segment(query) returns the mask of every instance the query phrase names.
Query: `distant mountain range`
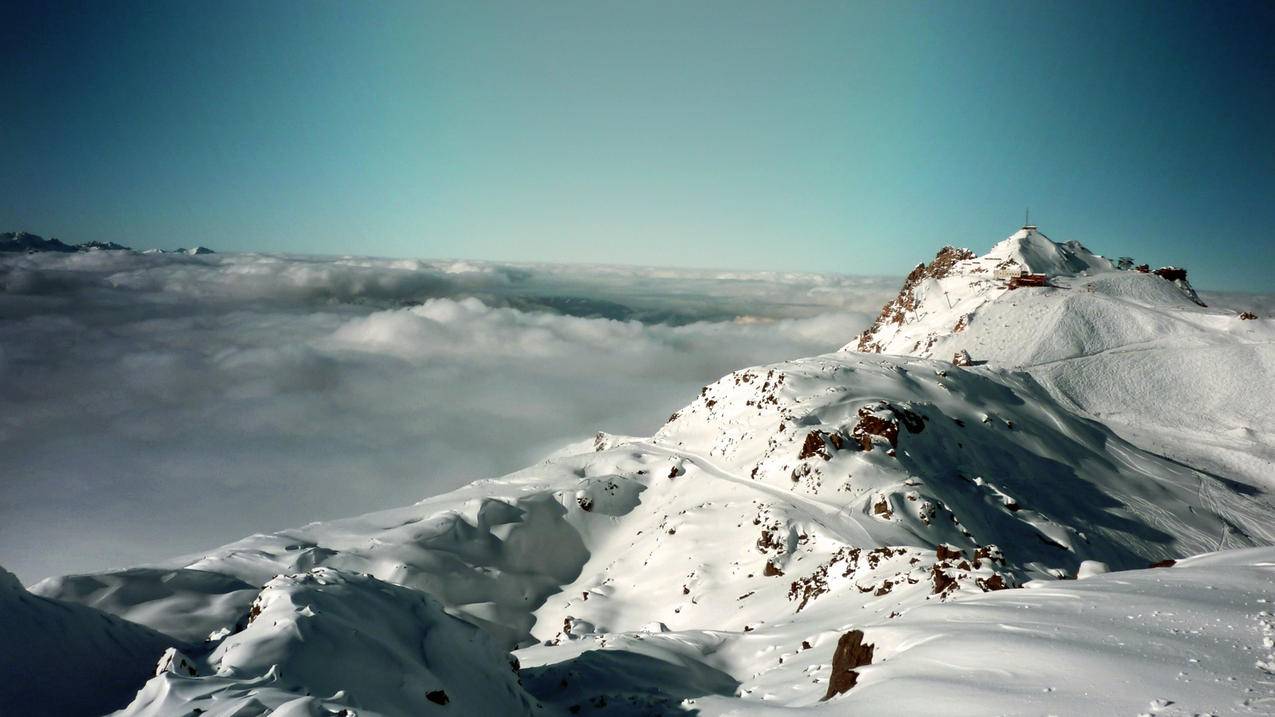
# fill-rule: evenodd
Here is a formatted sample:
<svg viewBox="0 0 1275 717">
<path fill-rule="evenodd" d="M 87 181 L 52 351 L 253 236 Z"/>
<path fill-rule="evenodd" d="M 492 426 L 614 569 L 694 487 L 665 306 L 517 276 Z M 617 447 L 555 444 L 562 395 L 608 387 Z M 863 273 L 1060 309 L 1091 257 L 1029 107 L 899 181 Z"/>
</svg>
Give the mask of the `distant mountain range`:
<svg viewBox="0 0 1275 717">
<path fill-rule="evenodd" d="M 0 233 L 0 253 L 17 253 L 60 252 L 67 253 L 97 250 L 108 251 L 135 251 L 130 247 L 113 242 L 91 241 L 79 244 L 67 244 L 56 238 L 47 239 L 38 235 L 23 231 Z M 140 253 L 177 253 L 191 255 L 213 254 L 213 250 L 200 246 L 189 248 L 180 248 L 173 250 L 151 249 L 145 250 Z"/>
</svg>

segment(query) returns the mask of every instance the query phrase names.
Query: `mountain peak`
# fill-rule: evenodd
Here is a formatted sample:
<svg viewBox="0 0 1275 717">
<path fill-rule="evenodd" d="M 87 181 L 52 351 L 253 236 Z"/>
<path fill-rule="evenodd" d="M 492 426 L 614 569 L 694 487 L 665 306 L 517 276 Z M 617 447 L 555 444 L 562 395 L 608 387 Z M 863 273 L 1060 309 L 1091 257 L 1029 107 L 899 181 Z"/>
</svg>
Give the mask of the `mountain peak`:
<svg viewBox="0 0 1275 717">
<path fill-rule="evenodd" d="M 1202 304 L 1185 279 L 1185 270 L 1125 270 L 1076 241 L 1055 242 L 1033 225 L 1024 226 L 979 257 L 969 250 L 944 247 L 930 264 L 919 265 L 907 276 L 898 296 L 884 306 L 876 321 L 844 350 L 944 358 L 966 349 L 976 359 L 1014 365 L 1035 355 L 1020 348 L 1040 344 L 1048 334 L 1042 322 L 1047 320 L 1069 330 L 1103 334 L 1119 344 L 1130 315 L 1157 309 L 1198 309 Z M 966 329 L 976 325 L 979 335 L 996 334 L 990 342 L 970 343 Z M 1091 337 L 1056 336 L 1062 344 L 1084 343 Z M 1065 321 L 1076 314 L 1090 316 L 1092 321 Z M 980 321 L 990 310 L 997 314 L 997 322 Z M 988 356 L 989 345 L 995 346 L 995 352 Z"/>
<path fill-rule="evenodd" d="M 1091 252 L 1076 240 L 1063 243 L 1054 242 L 1032 225 L 1027 225 L 996 245 L 984 256 L 989 259 L 1012 260 L 1031 273 L 1039 273 L 1051 276 L 1074 276 L 1085 272 L 1108 271 L 1114 270 L 1115 266 L 1108 260 Z"/>
</svg>

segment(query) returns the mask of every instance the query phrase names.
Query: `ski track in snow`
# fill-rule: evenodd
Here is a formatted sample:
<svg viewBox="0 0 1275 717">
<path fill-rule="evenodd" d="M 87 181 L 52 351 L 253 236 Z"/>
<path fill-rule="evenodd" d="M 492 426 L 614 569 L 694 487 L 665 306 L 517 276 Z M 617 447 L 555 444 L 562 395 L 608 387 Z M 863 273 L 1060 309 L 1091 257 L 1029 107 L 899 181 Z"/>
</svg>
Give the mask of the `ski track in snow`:
<svg viewBox="0 0 1275 717">
<path fill-rule="evenodd" d="M 645 440 L 639 444 L 648 450 L 663 455 L 688 459 L 707 474 L 720 479 L 743 485 L 784 502 L 800 506 L 805 513 L 826 527 L 834 529 L 846 544 L 861 547 L 874 546 L 875 541 L 863 525 L 844 508 L 802 496 L 738 476 L 722 468 L 704 455 Z M 848 531 L 849 537 L 842 531 Z"/>
</svg>

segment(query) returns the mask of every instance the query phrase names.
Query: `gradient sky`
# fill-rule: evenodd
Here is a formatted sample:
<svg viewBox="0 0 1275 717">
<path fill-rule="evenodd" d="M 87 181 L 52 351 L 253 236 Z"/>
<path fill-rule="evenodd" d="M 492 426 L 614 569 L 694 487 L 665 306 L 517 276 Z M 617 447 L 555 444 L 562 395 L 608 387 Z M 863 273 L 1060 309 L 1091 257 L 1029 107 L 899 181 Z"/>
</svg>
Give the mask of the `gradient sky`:
<svg viewBox="0 0 1275 717">
<path fill-rule="evenodd" d="M 221 2 L 3 3 L 0 21 L 6 57 L 0 67 L 0 230 L 21 229 L 70 241 L 113 240 L 139 247 L 203 244 L 222 250 L 631 263 L 898 275 L 948 242 L 983 250 L 1018 227 L 1027 204 L 1040 228 L 1056 240 L 1078 239 L 1100 253 L 1187 266 L 1197 286 L 1268 292 L 1275 282 L 1275 3 L 972 3 L 589 2 Z"/>
</svg>

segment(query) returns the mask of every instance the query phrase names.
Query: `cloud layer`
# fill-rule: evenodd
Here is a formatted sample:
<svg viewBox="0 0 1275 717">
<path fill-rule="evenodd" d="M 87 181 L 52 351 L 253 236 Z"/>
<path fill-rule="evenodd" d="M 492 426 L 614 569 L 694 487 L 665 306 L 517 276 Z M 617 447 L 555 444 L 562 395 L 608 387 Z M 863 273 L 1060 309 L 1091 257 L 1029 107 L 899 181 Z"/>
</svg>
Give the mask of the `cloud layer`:
<svg viewBox="0 0 1275 717">
<path fill-rule="evenodd" d="M 511 471 L 595 430 L 650 434 L 702 385 L 737 367 L 833 350 L 859 331 L 897 289 L 898 278 L 628 268 L 242 255 L 187 256 L 92 252 L 0 257 L 0 476 L 0 562 L 28 582 L 53 574 L 121 566 L 198 550 L 251 533 L 408 503 L 474 479 Z"/>
</svg>

